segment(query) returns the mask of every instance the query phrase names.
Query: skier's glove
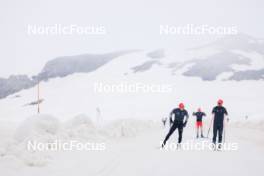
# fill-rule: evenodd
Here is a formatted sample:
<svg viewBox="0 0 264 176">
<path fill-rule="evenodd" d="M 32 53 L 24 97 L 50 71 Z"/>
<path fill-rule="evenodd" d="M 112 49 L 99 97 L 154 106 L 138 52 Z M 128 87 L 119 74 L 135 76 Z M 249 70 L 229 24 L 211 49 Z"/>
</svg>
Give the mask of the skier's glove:
<svg viewBox="0 0 264 176">
<path fill-rule="evenodd" d="M 187 123 L 187 122 L 186 120 L 183 124 L 183 127 L 186 127 Z"/>
</svg>

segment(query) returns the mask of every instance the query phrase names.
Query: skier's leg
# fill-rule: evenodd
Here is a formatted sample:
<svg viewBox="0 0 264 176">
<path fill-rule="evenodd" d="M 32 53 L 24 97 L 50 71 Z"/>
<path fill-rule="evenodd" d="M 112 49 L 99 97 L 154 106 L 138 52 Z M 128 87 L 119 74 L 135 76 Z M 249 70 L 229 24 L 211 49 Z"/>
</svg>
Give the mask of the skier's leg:
<svg viewBox="0 0 264 176">
<path fill-rule="evenodd" d="M 203 138 L 204 137 L 203 134 L 203 126 L 202 125 L 200 126 L 201 132 L 201 137 Z"/>
<path fill-rule="evenodd" d="M 165 145 L 167 141 L 175 130 L 176 129 L 176 125 L 172 125 L 172 126 L 169 131 L 164 140 L 162 144 L 162 147 L 165 146 Z"/>
<path fill-rule="evenodd" d="M 217 131 L 217 125 L 214 124 L 213 127 L 213 143 L 215 144 L 216 143 Z"/>
<path fill-rule="evenodd" d="M 198 139 L 199 135 L 199 127 L 196 121 L 196 134 L 197 134 L 196 136 Z"/>
<path fill-rule="evenodd" d="M 218 135 L 218 143 L 222 143 L 222 139 L 223 129 L 223 125 L 220 125 L 218 129 L 219 130 Z"/>
<path fill-rule="evenodd" d="M 183 125 L 179 125 L 178 128 L 178 143 L 180 144 L 182 141 Z"/>
</svg>

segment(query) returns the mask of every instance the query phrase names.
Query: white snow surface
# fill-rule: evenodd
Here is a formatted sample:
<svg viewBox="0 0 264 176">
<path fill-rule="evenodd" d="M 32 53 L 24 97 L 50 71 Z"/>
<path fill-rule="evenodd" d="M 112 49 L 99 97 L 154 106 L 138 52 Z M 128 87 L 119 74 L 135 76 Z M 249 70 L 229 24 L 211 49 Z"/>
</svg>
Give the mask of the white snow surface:
<svg viewBox="0 0 264 176">
<path fill-rule="evenodd" d="M 264 57 L 260 54 L 256 52 L 246 52 L 238 50 L 234 50 L 233 52 L 240 55 L 250 59 L 251 62 L 249 66 L 241 65 L 234 65 L 233 68 L 238 71 L 251 70 L 255 70 L 262 69 L 264 66 Z"/>
<path fill-rule="evenodd" d="M 230 122 L 226 127 L 226 141 L 231 142 L 236 142 L 238 145 L 238 151 L 217 151 L 205 150 L 201 151 L 167 150 L 160 150 L 158 147 L 168 131 L 168 127 L 164 129 L 159 122 L 131 119 L 121 119 L 98 126 L 88 116 L 82 115 L 77 116 L 67 121 L 61 121 L 57 118 L 51 115 L 45 114 L 40 114 L 28 118 L 15 129 L 11 129 L 5 124 L 1 124 L 0 163 L 1 172 L 5 175 L 12 176 L 48 175 L 53 176 L 88 175 L 128 175 L 173 175 L 177 174 L 188 175 L 197 175 L 206 176 L 212 175 L 216 176 L 237 174 L 235 175 L 245 176 L 252 174 L 257 176 L 262 174 L 263 152 L 264 142 L 263 138 L 264 130 L 263 121 L 255 120 L 245 120 Z M 58 139 L 64 141 L 76 140 L 84 142 L 104 142 L 107 149 L 100 151 L 29 151 L 26 147 L 28 141 L 51 142 Z M 195 139 L 194 119 L 191 119 L 184 130 L 183 141 L 192 141 L 196 143 L 206 140 L 210 141 L 212 139 Z M 174 133 L 168 142 L 175 142 L 178 134 Z M 207 130 L 209 122 L 208 120 L 204 122 Z M 10 140 L 5 141 L 6 137 Z"/>
<path fill-rule="evenodd" d="M 32 142 L 51 143 L 57 141 L 65 141 L 76 140 L 82 142 L 86 142 L 90 141 L 96 142 L 101 141 L 105 142 L 109 140 L 113 140 L 119 138 L 134 137 L 138 135 L 138 134 L 155 127 L 155 123 L 152 121 L 147 121 L 128 119 L 117 120 L 100 126 L 95 125 L 87 115 L 79 115 L 67 121 L 63 122 L 59 121 L 56 117 L 46 114 L 38 114 L 40 115 L 35 115 L 28 118 L 24 121 L 10 134 L 10 131 L 2 130 L 7 133 L 2 133 L 1 136 L 2 140 L 0 144 L 0 156 L 1 164 L 5 164 L 5 161 L 11 158 L 16 165 L 16 161 L 27 166 L 37 166 L 35 167 L 43 166 L 49 163 L 54 152 L 44 151 L 33 151 L 28 149 L 29 142 L 34 143 Z M 1 124 L 1 128 L 5 126 L 5 124 Z"/>
<path fill-rule="evenodd" d="M 132 67 L 152 59 L 139 53 L 135 53 L 129 55 L 123 56 L 103 66 L 94 72 L 87 74 L 75 74 L 62 78 L 58 78 L 52 79 L 47 82 L 40 82 L 40 98 L 44 99 L 40 106 L 41 113 L 45 113 L 52 114 L 62 120 L 66 120 L 81 113 L 88 114 L 94 119 L 97 115 L 97 108 L 101 113 L 101 118 L 105 120 L 111 120 L 123 118 L 156 119 L 156 120 L 168 115 L 172 108 L 175 108 L 180 102 L 184 102 L 187 110 L 191 112 L 200 107 L 209 115 L 213 107 L 216 103 L 217 99 L 221 98 L 224 100 L 224 104 L 228 109 L 231 118 L 236 119 L 242 119 L 246 116 L 252 117 L 259 115 L 263 108 L 262 106 L 264 97 L 263 91 L 264 81 L 225 81 L 219 80 L 227 77 L 224 75 L 220 75 L 218 80 L 214 81 L 203 81 L 198 78 L 185 77 L 180 74 L 183 70 L 178 70 L 174 76 L 169 69 L 154 65 L 152 69 L 142 72 L 132 73 Z M 16 98 L 12 95 L 4 99 L 0 100 L 1 111 L 0 112 L 0 120 L 15 122 L 22 121 L 27 117 L 37 112 L 37 106 L 24 106 L 37 99 L 37 86 L 30 89 L 15 93 L 21 97 Z M 145 92 L 141 90 L 136 92 L 122 91 L 115 90 L 114 92 L 109 91 L 99 92 L 95 90 L 95 85 L 101 84 L 106 87 L 122 85 L 133 85 L 140 84 L 146 86 L 169 87 L 168 91 L 162 92 Z"/>
<path fill-rule="evenodd" d="M 149 71 L 133 73 L 132 68 L 152 59 L 140 53 L 135 53 L 118 58 L 89 74 L 75 74 L 62 78 L 56 78 L 40 84 L 40 97 L 45 100 L 40 105 L 41 114 L 37 115 L 37 106 L 24 106 L 37 99 L 37 87 L 15 93 L 21 96 L 16 98 L 12 95 L 0 101 L 0 170 L 3 175 L 10 176 L 42 176 L 99 175 L 114 176 L 177 175 L 219 176 L 226 175 L 253 176 L 264 175 L 262 170 L 264 149 L 263 95 L 264 81 L 220 81 L 228 76 L 225 72 L 215 81 L 203 81 L 198 78 L 181 77 L 182 70 L 177 71 L 176 76 L 168 69 L 154 65 Z M 225 128 L 226 141 L 238 143 L 238 151 L 228 151 L 216 152 L 207 150 L 203 151 L 166 151 L 157 149 L 169 129 L 161 127 L 161 118 L 167 117 L 173 108 L 177 107 L 179 103 L 183 101 L 190 114 L 200 107 L 206 112 L 204 131 L 207 132 L 210 122 L 212 109 L 219 98 L 224 99 L 224 105 L 228 110 L 230 121 Z M 85 142 L 105 143 L 105 150 L 99 151 L 28 151 L 27 144 L 31 141 L 50 143 L 57 140 L 68 142 L 74 140 Z M 95 92 L 94 83 L 101 83 L 105 85 L 118 85 L 122 84 L 133 85 L 140 83 L 145 85 L 168 86 L 172 88 L 167 92 L 158 93 L 148 92 Z M 208 139 L 195 139 L 195 118 L 191 116 L 188 125 L 184 130 L 183 141 L 191 140 L 195 143 L 205 140 L 211 141 L 211 132 Z M 250 68 L 257 69 L 261 61 L 256 53 L 239 53 L 255 59 Z M 177 132 L 175 132 L 169 142 L 177 142 Z M 173 61 L 175 57 L 166 57 L 164 63 Z M 211 56 L 210 52 L 202 51 L 201 56 L 204 52 Z M 199 55 L 195 52 L 190 54 Z M 241 70 L 245 68 L 236 68 Z"/>
</svg>

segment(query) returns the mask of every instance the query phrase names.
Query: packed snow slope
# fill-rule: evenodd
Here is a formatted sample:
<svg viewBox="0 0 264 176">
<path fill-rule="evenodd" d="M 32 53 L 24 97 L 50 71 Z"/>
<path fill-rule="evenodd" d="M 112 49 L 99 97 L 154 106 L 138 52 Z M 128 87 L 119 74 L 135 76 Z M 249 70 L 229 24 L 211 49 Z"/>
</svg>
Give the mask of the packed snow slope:
<svg viewBox="0 0 264 176">
<path fill-rule="evenodd" d="M 264 81 L 225 81 L 221 80 L 209 81 L 204 81 L 199 78 L 182 76 L 182 74 L 189 66 L 179 69 L 172 74 L 171 70 L 155 65 L 150 69 L 143 72 L 134 73 L 131 67 L 135 67 L 145 61 L 149 61 L 149 57 L 140 53 L 135 53 L 123 56 L 97 69 L 97 71 L 89 73 L 78 73 L 62 78 L 57 78 L 44 82 L 40 82 L 40 98 L 44 100 L 40 105 L 40 112 L 52 114 L 62 119 L 67 119 L 79 114 L 88 114 L 95 119 L 98 115 L 105 120 L 121 118 L 159 119 L 167 116 L 173 108 L 177 107 L 179 102 L 184 102 L 190 113 L 200 107 L 209 115 L 218 98 L 222 98 L 230 114 L 230 118 L 237 119 L 243 119 L 246 115 L 250 118 L 257 118 L 261 116 L 264 96 L 263 91 L 264 85 Z M 21 91 L 4 99 L 0 100 L 0 119 L 6 121 L 21 121 L 26 117 L 36 113 L 37 109 L 36 103 L 37 97 L 37 85 L 33 88 Z M 137 85 L 144 86 L 136 91 L 125 87 Z M 149 88 L 154 86 L 154 90 Z"/>
<path fill-rule="evenodd" d="M 31 176 L 35 175 L 44 176 L 48 175 L 53 176 L 87 175 L 100 176 L 104 175 L 109 176 L 132 176 L 137 175 L 141 176 L 150 175 L 158 176 L 165 175 L 171 176 L 179 174 L 189 176 L 193 175 L 204 176 L 212 175 L 217 176 L 225 175 L 229 176 L 234 175 L 246 176 L 251 175 L 259 176 L 263 175 L 262 170 L 264 160 L 262 156 L 264 155 L 263 125 L 263 121 L 257 121 L 262 124 L 262 127 L 256 129 L 256 123 L 253 121 L 243 121 L 226 125 L 225 132 L 225 139 L 226 143 L 237 143 L 237 150 L 225 151 L 213 151 L 208 149 L 202 150 L 188 150 L 171 148 L 168 150 L 160 150 L 159 145 L 168 131 L 168 127 L 162 128 L 160 122 L 147 121 L 128 119 L 118 120 L 99 127 L 86 116 L 77 116 L 66 121 L 62 121 L 55 117 L 50 115 L 41 114 L 41 115 L 29 117 L 16 128 L 12 124 L 0 123 L 1 130 L 0 155 L 0 165 L 1 173 L 7 176 Z M 91 142 L 104 143 L 104 149 L 95 151 L 75 150 L 67 151 L 63 150 L 31 151 L 26 148 L 28 141 L 47 142 L 52 142 L 56 140 L 60 140 L 64 142 L 72 140 L 77 140 L 81 142 Z M 187 126 L 184 130 L 183 139 L 183 143 L 190 141 L 195 144 L 212 140 L 207 138 L 201 139 L 195 139 L 194 121 L 190 120 Z M 177 142 L 177 134 L 175 133 L 168 142 L 168 145 Z M 205 122 L 205 129 L 208 129 L 209 122 Z"/>
</svg>

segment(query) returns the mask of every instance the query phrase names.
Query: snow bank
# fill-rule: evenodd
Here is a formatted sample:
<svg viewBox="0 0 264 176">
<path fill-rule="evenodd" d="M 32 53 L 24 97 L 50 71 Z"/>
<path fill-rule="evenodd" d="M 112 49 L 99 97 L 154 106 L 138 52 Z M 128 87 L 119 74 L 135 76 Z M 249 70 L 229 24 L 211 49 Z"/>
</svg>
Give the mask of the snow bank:
<svg viewBox="0 0 264 176">
<path fill-rule="evenodd" d="M 104 135 L 111 137 L 133 137 L 137 135 L 142 132 L 146 131 L 154 127 L 155 127 L 156 124 L 152 121 L 146 121 L 131 119 L 119 119 L 121 120 L 116 120 L 106 126 L 105 127 L 102 132 L 103 132 Z"/>
<path fill-rule="evenodd" d="M 13 139 L 4 145 L 2 150 L 1 155 L 11 159 L 12 157 L 21 161 L 28 166 L 45 166 L 51 160 L 51 156 L 49 152 L 44 151 L 30 150 L 28 148 L 28 143 L 33 141 L 37 142 L 48 143 L 55 141 L 58 137 L 59 132 L 61 127 L 60 121 L 56 118 L 50 115 L 44 114 L 40 114 L 38 115 L 32 116 L 27 119 L 19 126 L 15 132 Z"/>
<path fill-rule="evenodd" d="M 34 140 L 39 139 L 42 137 L 49 136 L 53 136 L 57 134 L 61 125 L 60 121 L 56 118 L 50 115 L 45 114 L 42 114 L 38 115 L 32 116 L 27 119 L 20 125 L 16 131 L 15 136 L 14 136 L 16 140 L 20 142 L 22 141 L 34 139 Z"/>
<path fill-rule="evenodd" d="M 71 119 L 64 124 L 64 130 L 63 132 L 66 138 L 71 139 L 75 139 L 83 141 L 83 140 L 87 141 L 88 140 L 95 140 L 102 139 L 102 135 L 101 137 L 99 133 L 97 128 L 92 121 L 91 118 L 83 114 L 77 116 L 72 119 Z"/>
<path fill-rule="evenodd" d="M 58 141 L 63 142 L 69 142 L 72 140 L 80 141 L 80 142 L 92 140 L 99 138 L 96 134 L 97 130 L 90 119 L 90 118 L 84 115 L 79 115 L 63 123 L 56 118 L 50 115 L 46 114 L 41 114 L 30 117 L 20 124 L 15 133 L 13 142 L 7 146 L 7 155 L 13 155 L 18 158 L 22 160 L 26 165 L 31 166 L 44 166 L 52 160 L 54 152 L 51 150 L 40 151 L 36 150 L 29 150 L 28 147 L 29 143 L 44 143 L 42 144 L 54 143 Z"/>
<path fill-rule="evenodd" d="M 96 142 L 101 141 L 110 140 L 114 138 L 127 137 L 133 137 L 145 131 L 147 131 L 155 126 L 155 123 L 152 121 L 144 121 L 132 119 L 122 119 L 111 122 L 101 127 L 97 127 L 88 116 L 84 115 L 79 115 L 65 122 L 61 122 L 56 118 L 50 115 L 46 114 L 40 114 L 38 115 L 32 116 L 25 120 L 16 130 L 12 139 L 0 146 L 0 155 L 1 159 L 5 159 L 9 160 L 13 158 L 15 162 L 19 161 L 28 166 L 33 166 L 38 167 L 47 165 L 53 159 L 54 155 L 54 151 L 50 150 L 41 151 L 35 150 L 29 150 L 28 145 L 30 143 L 53 143 L 57 141 L 68 142 L 72 140 L 76 140 L 82 142 Z"/>
<path fill-rule="evenodd" d="M 237 121 L 231 122 L 230 125 L 234 127 L 241 128 L 255 129 L 259 130 L 264 131 L 264 120 L 257 120 L 253 119 L 251 120 L 247 119 L 249 120 Z"/>
</svg>

